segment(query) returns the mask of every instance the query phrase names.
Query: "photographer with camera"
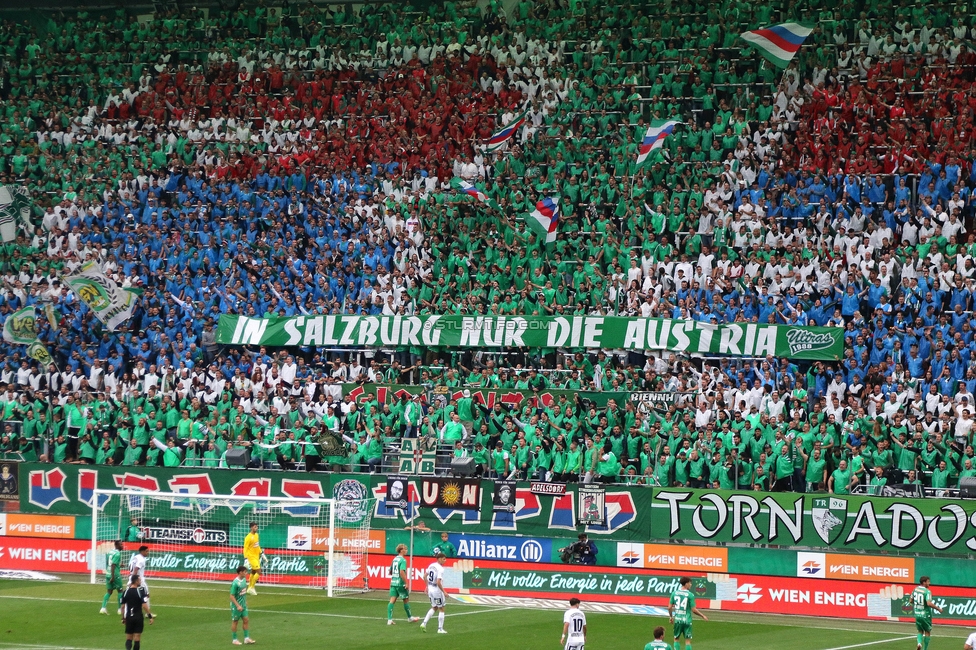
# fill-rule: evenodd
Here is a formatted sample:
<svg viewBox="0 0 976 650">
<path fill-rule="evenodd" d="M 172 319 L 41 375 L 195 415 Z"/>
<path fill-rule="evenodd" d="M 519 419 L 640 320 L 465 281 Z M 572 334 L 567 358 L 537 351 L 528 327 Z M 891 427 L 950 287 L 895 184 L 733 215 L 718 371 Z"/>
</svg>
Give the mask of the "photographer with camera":
<svg viewBox="0 0 976 650">
<path fill-rule="evenodd" d="M 563 562 L 569 564 L 596 565 L 596 557 L 598 550 L 594 542 L 588 540 L 587 534 L 583 533 L 578 536 L 578 541 L 570 545 L 559 550 Z"/>
</svg>

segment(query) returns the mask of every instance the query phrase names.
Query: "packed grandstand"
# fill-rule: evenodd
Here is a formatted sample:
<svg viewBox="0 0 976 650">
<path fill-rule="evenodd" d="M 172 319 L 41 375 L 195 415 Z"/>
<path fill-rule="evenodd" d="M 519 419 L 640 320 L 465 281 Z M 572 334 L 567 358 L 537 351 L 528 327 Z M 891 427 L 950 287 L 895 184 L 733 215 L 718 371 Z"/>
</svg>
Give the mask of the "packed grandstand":
<svg viewBox="0 0 976 650">
<path fill-rule="evenodd" d="M 3 454 L 8 458 L 64 463 L 222 467 L 229 449 L 246 447 L 251 465 L 290 470 L 373 471 L 390 469 L 403 436 L 427 436 L 489 476 L 754 489 L 849 491 L 895 483 L 945 490 L 974 475 L 973 254 L 971 189 L 976 183 L 973 20 L 967 6 L 944 3 L 800 3 L 788 12 L 746 1 L 611 4 L 588 0 L 488 3 L 244 6 L 234 9 L 32 14 L 2 23 L 2 173 L 5 186 L 29 189 L 34 209 L 2 252 L 2 320 L 35 305 L 37 336 L 53 362 L 10 341 L 2 343 Z M 225 313 L 256 317 L 315 315 L 605 315 L 838 328 L 845 334 L 843 358 L 833 361 L 653 353 L 575 347 L 468 350 L 413 345 L 392 348 L 219 346 L 216 325 Z M 111 331 L 64 278 L 93 264 L 136 298 L 131 317 Z M 815 27 L 786 70 L 770 65 L 739 34 L 789 18 Z M 525 225 L 536 204 L 553 196 L 560 215 L 552 244 Z M 639 146 L 650 125 L 666 121 L 676 128 L 645 161 Z M 674 393 L 663 408 L 646 408 L 626 396 L 636 392 Z M 510 123 L 519 125 L 502 148 L 486 151 L 485 142 Z M 524 400 L 485 403 L 484 390 L 519 391 Z"/>
</svg>

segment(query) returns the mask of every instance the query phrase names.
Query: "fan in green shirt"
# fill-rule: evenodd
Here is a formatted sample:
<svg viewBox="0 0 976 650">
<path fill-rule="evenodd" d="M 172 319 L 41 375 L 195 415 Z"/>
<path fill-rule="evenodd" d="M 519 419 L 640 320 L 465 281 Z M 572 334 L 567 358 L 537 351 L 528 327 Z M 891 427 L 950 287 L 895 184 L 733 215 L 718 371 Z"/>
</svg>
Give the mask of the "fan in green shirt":
<svg viewBox="0 0 976 650">
<path fill-rule="evenodd" d="M 440 432 L 440 436 L 443 441 L 451 444 L 466 437 L 466 431 L 457 412 L 451 414 L 450 419 L 442 428 Z"/>
<path fill-rule="evenodd" d="M 827 482 L 826 469 L 826 461 L 823 456 L 821 449 L 815 448 L 812 453 L 807 458 L 806 465 L 805 478 L 808 492 L 818 491 L 824 488 Z"/>
<path fill-rule="evenodd" d="M 134 466 L 140 464 L 143 454 L 143 449 L 138 444 L 137 440 L 133 438 L 129 443 L 130 444 L 126 447 L 122 465 L 125 466 Z"/>
<path fill-rule="evenodd" d="M 844 495 L 850 494 L 850 490 L 852 483 L 852 479 L 856 480 L 848 465 L 846 460 L 841 460 L 837 469 L 832 472 L 828 481 L 828 488 L 830 493 Z"/>
<path fill-rule="evenodd" d="M 883 489 L 887 483 L 887 479 L 884 475 L 884 468 L 880 466 L 876 466 L 869 482 L 868 493 L 874 495 L 880 495 L 883 493 Z"/>
</svg>

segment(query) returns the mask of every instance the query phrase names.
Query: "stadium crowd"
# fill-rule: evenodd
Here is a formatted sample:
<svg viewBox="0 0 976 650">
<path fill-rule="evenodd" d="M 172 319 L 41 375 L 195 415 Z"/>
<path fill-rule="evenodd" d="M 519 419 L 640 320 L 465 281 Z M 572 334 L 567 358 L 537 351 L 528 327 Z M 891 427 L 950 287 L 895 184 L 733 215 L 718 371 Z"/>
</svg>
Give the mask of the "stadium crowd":
<svg viewBox="0 0 976 650">
<path fill-rule="evenodd" d="M 494 0 L 484 10 L 454 2 L 350 8 L 244 6 L 234 11 L 159 13 L 146 22 L 128 14 L 51 16 L 46 24 L 4 22 L 0 163 L 4 184 L 29 186 L 37 212 L 16 242 L 2 245 L 0 319 L 29 304 L 54 304 L 56 321 L 40 325 L 57 367 L 39 368 L 18 345 L 2 344 L 3 453 L 53 462 L 221 466 L 227 448 L 248 446 L 255 465 L 376 471 L 402 435 L 429 434 L 475 458 L 487 474 L 737 488 L 849 491 L 855 484 L 916 483 L 943 489 L 975 475 L 973 294 L 976 275 L 971 192 L 975 185 L 973 15 L 963 5 L 806 3 L 800 12 L 818 28 L 786 72 L 767 66 L 738 33 L 784 19 L 767 5 L 732 2 L 613 6 L 591 0 L 517 2 L 508 13 Z M 787 359 L 689 359 L 577 349 L 464 352 L 431 347 L 390 350 L 250 349 L 217 346 L 214 326 L 223 312 L 257 316 L 314 314 L 607 314 L 838 327 L 846 331 L 845 359 L 836 363 L 800 363 Z M 583 398 L 484 411 L 463 394 L 464 387 L 695 392 L 662 414 L 626 403 L 591 409 Z M 58 277 L 94 260 L 122 285 L 145 289 L 133 319 L 109 333 Z M 445 401 L 342 398 L 344 383 L 452 385 L 461 393 Z M 539 198 L 560 196 L 561 220 L 556 244 L 546 248 L 521 222 Z M 637 144 L 652 118 L 684 122 L 649 164 L 636 166 Z M 486 155 L 478 145 L 528 104 L 531 117 L 505 151 Z M 454 176 L 477 184 L 502 207 L 499 212 L 449 189 Z"/>
</svg>

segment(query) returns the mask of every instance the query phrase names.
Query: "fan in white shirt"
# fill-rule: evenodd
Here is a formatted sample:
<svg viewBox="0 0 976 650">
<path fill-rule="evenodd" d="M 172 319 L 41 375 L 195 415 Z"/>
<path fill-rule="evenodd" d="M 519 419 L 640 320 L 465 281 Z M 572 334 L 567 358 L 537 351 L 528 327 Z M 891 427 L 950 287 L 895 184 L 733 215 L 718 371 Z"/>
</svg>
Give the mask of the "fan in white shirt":
<svg viewBox="0 0 976 650">
<path fill-rule="evenodd" d="M 289 386 L 294 384 L 297 373 L 298 367 L 293 357 L 292 356 L 288 356 L 285 363 L 281 366 L 280 375 L 280 380 Z"/>
</svg>

